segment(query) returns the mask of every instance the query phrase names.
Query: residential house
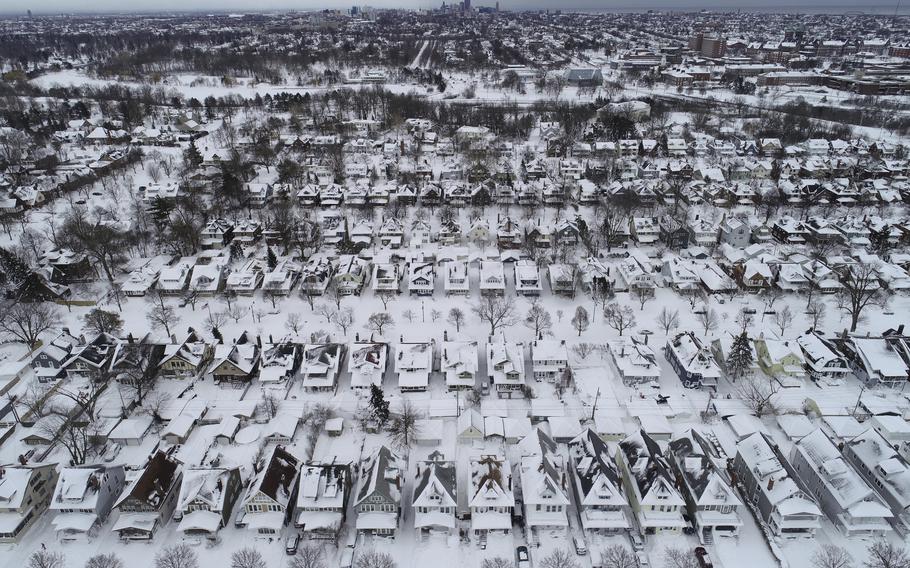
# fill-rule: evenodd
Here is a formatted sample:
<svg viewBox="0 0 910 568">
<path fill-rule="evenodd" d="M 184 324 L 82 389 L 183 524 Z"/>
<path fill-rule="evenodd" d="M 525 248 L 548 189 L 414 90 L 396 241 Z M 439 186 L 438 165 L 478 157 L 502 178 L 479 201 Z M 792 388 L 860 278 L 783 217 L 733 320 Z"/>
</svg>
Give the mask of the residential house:
<svg viewBox="0 0 910 568">
<path fill-rule="evenodd" d="M 755 432 L 737 443 L 737 452 L 733 464 L 738 486 L 743 496 L 754 505 L 758 515 L 773 535 L 788 537 L 807 536 L 812 537 L 820 526 L 821 512 L 814 497 L 797 482 L 795 471 L 787 461 L 778 448 L 765 433 Z"/>
<path fill-rule="evenodd" d="M 149 460 L 144 467 L 127 485 L 114 507 L 120 514 L 111 530 L 117 533 L 122 540 L 151 540 L 157 531 L 171 520 L 176 509 L 183 473 L 182 464 L 168 453 L 159 450 Z"/>
<path fill-rule="evenodd" d="M 109 516 L 126 483 L 123 466 L 93 465 L 82 465 L 62 468 L 49 506 L 50 510 L 58 512 L 51 522 L 56 532 L 58 540 L 62 542 L 78 540 L 96 535 Z"/>
<path fill-rule="evenodd" d="M 873 489 L 844 458 L 833 443 L 820 428 L 796 441 L 791 451 L 791 463 L 801 481 L 818 499 L 821 509 L 833 524 L 848 537 L 859 535 L 884 535 L 892 530 L 890 522 L 893 517 L 891 510 Z"/>
<path fill-rule="evenodd" d="M 538 340 L 531 343 L 531 352 L 532 366 L 535 380 L 540 381 L 554 382 L 561 380 L 568 367 L 568 350 L 564 341 L 556 340 Z"/>
<path fill-rule="evenodd" d="M 325 255 L 317 254 L 310 257 L 300 273 L 300 284 L 302 293 L 311 296 L 320 296 L 324 294 L 332 280 L 333 274 L 333 267 L 329 258 Z"/>
<path fill-rule="evenodd" d="M 621 338 L 607 342 L 607 346 L 610 357 L 625 386 L 635 386 L 659 380 L 661 372 L 654 351 L 647 345 L 633 338 Z"/>
<path fill-rule="evenodd" d="M 202 536 L 208 539 L 215 539 L 220 529 L 230 524 L 232 510 L 243 489 L 240 467 L 197 467 L 185 469 L 174 520 L 179 520 L 177 531 L 187 537 Z"/>
<path fill-rule="evenodd" d="M 0 467 L 0 530 L 0 543 L 11 545 L 19 543 L 24 535 L 41 517 L 51 504 L 57 477 L 56 464 L 35 464 L 23 465 L 7 465 Z"/>
<path fill-rule="evenodd" d="M 456 467 L 455 462 L 446 460 L 443 454 L 435 450 L 426 461 L 417 463 L 412 505 L 414 512 L 414 528 L 420 531 L 421 537 L 433 534 L 451 535 L 456 531 L 457 486 Z"/>
<path fill-rule="evenodd" d="M 344 352 L 344 346 L 337 343 L 329 343 L 327 344 L 309 344 L 304 347 L 302 364 L 300 370 L 302 385 L 304 389 L 311 392 L 316 391 L 332 391 L 336 388 L 341 359 Z"/>
<path fill-rule="evenodd" d="M 540 296 L 542 289 L 540 271 L 536 263 L 530 260 L 524 259 L 514 263 L 514 274 L 516 294 L 523 296 Z"/>
<path fill-rule="evenodd" d="M 159 372 L 162 377 L 180 379 L 192 378 L 198 375 L 206 368 L 214 353 L 214 347 L 202 339 L 194 330 L 190 330 L 186 338 L 180 342 L 170 342 L 164 345 L 164 351 L 158 365 Z"/>
<path fill-rule="evenodd" d="M 478 341 L 448 341 L 442 343 L 442 356 L 440 362 L 440 370 L 445 376 L 445 380 L 448 390 L 469 390 L 475 387 L 476 376 L 478 368 Z"/>
<path fill-rule="evenodd" d="M 298 459 L 281 445 L 276 445 L 272 449 L 262 469 L 257 471 L 249 486 L 243 501 L 247 529 L 262 537 L 275 538 L 289 522 L 296 498 L 300 468 Z"/>
<path fill-rule="evenodd" d="M 467 263 L 459 260 L 452 260 L 445 263 L 444 272 L 444 289 L 447 296 L 456 295 L 468 296 L 470 288 Z"/>
<path fill-rule="evenodd" d="M 628 502 L 622 491 L 622 482 L 618 468 L 608 445 L 594 430 L 587 428 L 568 444 L 571 472 L 571 477 L 577 501 L 582 528 L 591 533 L 607 535 L 629 530 L 631 526 L 631 510 Z"/>
<path fill-rule="evenodd" d="M 361 481 L 355 504 L 357 514 L 356 529 L 358 533 L 379 536 L 394 536 L 397 532 L 400 514 L 401 496 L 405 466 L 404 461 L 387 447 L 381 446 L 365 458 L 361 465 Z"/>
<path fill-rule="evenodd" d="M 639 529 L 643 535 L 663 533 L 677 534 L 687 525 L 682 515 L 685 501 L 677 488 L 676 478 L 660 447 L 646 432 L 641 431 L 620 442 L 616 458 L 617 466 L 621 474 L 625 494 L 628 498 Z"/>
<path fill-rule="evenodd" d="M 506 341 L 504 335 L 489 343 L 486 348 L 487 354 L 487 368 L 491 387 L 499 398 L 519 398 L 524 396 L 525 383 L 524 348 L 524 343 Z"/>
<path fill-rule="evenodd" d="M 381 388 L 387 364 L 388 345 L 384 343 L 354 343 L 349 346 L 348 369 L 351 374 L 351 389 L 368 389 L 374 385 Z"/>
<path fill-rule="evenodd" d="M 373 267 L 373 274 L 371 286 L 374 293 L 387 292 L 391 292 L 397 294 L 400 292 L 400 282 L 401 278 L 400 265 L 397 263 L 374 262 Z"/>
<path fill-rule="evenodd" d="M 740 515 L 745 514 L 745 508 L 730 483 L 729 475 L 722 460 L 716 454 L 708 440 L 695 430 L 690 430 L 687 435 L 676 438 L 669 443 L 669 453 L 671 462 L 681 483 L 680 489 L 685 500 L 690 519 L 692 519 L 700 541 L 704 544 L 712 544 L 715 536 L 738 536 L 740 528 L 744 523 Z"/>
<path fill-rule="evenodd" d="M 336 543 L 339 535 L 344 526 L 348 505 L 353 484 L 351 463 L 337 462 L 333 459 L 331 463 L 325 462 L 307 462 L 301 467 L 299 490 L 297 496 L 295 526 L 308 540 L 328 540 Z"/>
<path fill-rule="evenodd" d="M 299 344 L 285 340 L 277 343 L 265 343 L 261 350 L 259 380 L 262 385 L 278 384 L 285 385 L 296 377 L 301 364 L 302 350 Z"/>
<path fill-rule="evenodd" d="M 481 295 L 505 296 L 505 279 L 504 264 L 500 261 L 485 260 L 480 262 L 480 291 Z"/>
<path fill-rule="evenodd" d="M 108 375 L 111 363 L 121 341 L 109 333 L 100 333 L 91 341 L 83 345 L 78 349 L 74 351 L 72 356 L 63 364 L 62 368 L 68 378 L 86 379 L 101 381 Z"/>
<path fill-rule="evenodd" d="M 667 360 L 679 377 L 685 388 L 716 387 L 721 374 L 720 369 L 711 352 L 699 339 L 693 332 L 682 332 L 668 340 L 664 350 Z"/>
<path fill-rule="evenodd" d="M 430 376 L 433 366 L 433 360 L 434 342 L 427 342 L 407 343 L 401 342 L 397 345 L 394 366 L 394 370 L 398 377 L 399 388 L 402 392 L 427 391 Z"/>
<path fill-rule="evenodd" d="M 468 482 L 468 502 L 471 518 L 471 531 L 476 536 L 492 533 L 508 534 L 512 532 L 512 517 L 515 504 L 515 499 L 512 483 L 512 470 L 510 462 L 500 455 L 482 455 L 470 459 L 470 478 Z"/>
<path fill-rule="evenodd" d="M 813 380 L 823 380 L 830 383 L 839 383 L 843 381 L 850 370 L 845 359 L 836 348 L 833 342 L 815 333 L 809 333 L 799 337 L 796 341 L 802 353 L 806 369 Z"/>
<path fill-rule="evenodd" d="M 910 526 L 910 466 L 902 454 L 874 428 L 869 428 L 844 444 L 841 451 L 845 460 L 854 467 L 870 486 L 874 487 L 890 508 L 893 516 L 892 523 L 903 530 Z"/>
<path fill-rule="evenodd" d="M 551 290 L 555 295 L 572 297 L 574 298 L 576 290 L 578 277 L 578 272 L 576 266 L 569 264 L 556 263 L 548 265 L 548 270 L 549 282 Z"/>
<path fill-rule="evenodd" d="M 260 350 L 257 344 L 249 340 L 245 333 L 238 342 L 229 345 L 219 344 L 215 347 L 212 361 L 209 365 L 207 372 L 218 383 L 223 382 L 241 384 L 249 383 L 257 376 L 259 368 Z"/>
<path fill-rule="evenodd" d="M 411 295 L 424 296 L 432 296 L 434 291 L 435 279 L 435 268 L 432 262 L 414 260 L 409 264 L 408 277 L 408 290 Z"/>
<path fill-rule="evenodd" d="M 333 277 L 333 281 L 340 295 L 360 295 L 368 277 L 368 262 L 365 260 L 353 255 L 342 255 L 337 262 L 335 271 Z"/>
<path fill-rule="evenodd" d="M 56 380 L 64 376 L 63 366 L 72 356 L 73 352 L 80 349 L 80 339 L 72 336 L 67 328 L 63 328 L 61 332 L 52 340 L 42 346 L 38 353 L 32 358 L 31 365 L 37 379 L 42 383 Z"/>
<path fill-rule="evenodd" d="M 807 376 L 801 349 L 797 342 L 767 338 L 763 336 L 754 341 L 758 364 L 767 376 L 779 378 L 803 379 Z"/>
<path fill-rule="evenodd" d="M 566 481 L 567 477 L 562 456 L 558 453 L 556 442 L 538 426 L 519 445 L 521 460 L 519 471 L 522 487 L 525 523 L 532 535 L 532 540 L 541 536 L 541 532 L 547 531 L 551 534 L 565 533 L 569 526 L 567 511 L 570 503 Z"/>
</svg>

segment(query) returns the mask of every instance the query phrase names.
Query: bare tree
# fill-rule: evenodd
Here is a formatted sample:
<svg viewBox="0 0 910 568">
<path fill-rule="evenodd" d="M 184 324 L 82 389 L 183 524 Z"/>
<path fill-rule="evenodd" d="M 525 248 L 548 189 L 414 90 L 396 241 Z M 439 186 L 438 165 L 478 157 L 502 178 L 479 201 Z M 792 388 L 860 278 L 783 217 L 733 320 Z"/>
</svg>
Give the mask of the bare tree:
<svg viewBox="0 0 910 568">
<path fill-rule="evenodd" d="M 847 268 L 841 281 L 842 287 L 839 293 L 844 296 L 846 312 L 851 316 L 851 325 L 850 332 L 855 331 L 864 310 L 868 305 L 883 301 L 880 289 L 877 272 L 872 264 L 862 263 Z"/>
<path fill-rule="evenodd" d="M 321 303 L 315 307 L 314 313 L 326 318 L 326 323 L 331 323 L 339 309 L 330 304 L 325 303 Z"/>
<path fill-rule="evenodd" d="M 402 399 L 398 411 L 392 413 L 387 427 L 392 443 L 396 446 L 406 451 L 415 443 L 416 437 L 420 435 L 420 421 L 423 417 L 423 413 L 411 403 L 410 399 Z"/>
<path fill-rule="evenodd" d="M 819 546 L 812 557 L 812 563 L 815 568 L 852 568 L 854 564 L 853 558 L 845 548 L 830 544 Z"/>
<path fill-rule="evenodd" d="M 31 348 L 36 348 L 40 335 L 45 332 L 59 327 L 62 321 L 58 310 L 55 305 L 48 303 L 37 302 L 33 303 L 16 303 L 3 309 L 0 315 L 0 330 L 7 338 L 25 343 Z"/>
<path fill-rule="evenodd" d="M 813 299 L 808 305 L 806 310 L 811 320 L 813 329 L 818 329 L 824 320 L 826 313 L 826 305 L 821 301 L 817 299 Z"/>
<path fill-rule="evenodd" d="M 41 550 L 33 553 L 29 558 L 27 568 L 63 568 L 65 565 L 65 557 L 63 553 L 59 552 L 53 552 L 46 550 Z"/>
<path fill-rule="evenodd" d="M 603 568 L 638 568 L 638 562 L 634 554 L 626 547 L 620 544 L 615 544 L 604 549 L 600 553 L 601 561 Z"/>
<path fill-rule="evenodd" d="M 784 306 L 783 309 L 777 311 L 774 316 L 774 321 L 780 332 L 781 336 L 783 336 L 785 332 L 792 324 L 794 316 L 789 306 Z"/>
<path fill-rule="evenodd" d="M 666 547 L 664 553 L 664 564 L 666 568 L 699 568 L 699 564 L 695 557 L 690 550 L 682 548 L 674 548 Z"/>
<path fill-rule="evenodd" d="M 355 319 L 353 307 L 348 306 L 343 308 L 335 314 L 334 319 L 335 324 L 342 328 L 343 334 L 346 335 L 351 325 L 353 325 Z"/>
<path fill-rule="evenodd" d="M 260 552 L 256 549 L 247 547 L 235 551 L 231 556 L 231 568 L 266 568 L 266 564 Z"/>
<path fill-rule="evenodd" d="M 123 326 L 123 322 L 120 316 L 114 312 L 109 312 L 98 308 L 94 308 L 87 313 L 83 318 L 84 325 L 85 329 L 96 335 L 103 333 L 107 333 L 116 335 L 120 333 Z"/>
<path fill-rule="evenodd" d="M 782 289 L 775 287 L 767 288 L 762 291 L 760 296 L 764 306 L 764 311 L 767 312 L 772 311 L 775 303 L 782 297 Z"/>
<path fill-rule="evenodd" d="M 285 328 L 296 335 L 298 334 L 301 328 L 301 315 L 297 312 L 288 312 L 285 323 Z"/>
<path fill-rule="evenodd" d="M 409 323 L 413 323 L 414 319 L 416 318 L 416 314 L 415 313 L 412 309 L 409 308 L 402 312 L 402 317 L 408 321 Z"/>
<path fill-rule="evenodd" d="M 385 552 L 380 552 L 372 549 L 362 552 L 355 562 L 355 568 L 395 568 L 396 565 L 392 556 Z"/>
<path fill-rule="evenodd" d="M 622 336 L 625 330 L 635 327 L 636 323 L 636 319 L 633 310 L 628 306 L 620 306 L 617 302 L 612 302 L 604 309 L 604 315 L 608 325 L 618 332 L 619 336 Z"/>
<path fill-rule="evenodd" d="M 658 325 L 665 331 L 665 335 L 669 335 L 670 331 L 678 327 L 679 323 L 679 311 L 675 310 L 671 311 L 668 307 L 664 306 L 659 313 L 657 319 Z"/>
<path fill-rule="evenodd" d="M 774 379 L 762 376 L 747 378 L 738 382 L 737 392 L 745 405 L 752 411 L 754 415 L 759 417 L 775 412 L 774 398 L 780 389 L 780 387 Z"/>
<path fill-rule="evenodd" d="M 577 331 L 579 338 L 583 331 L 586 331 L 590 325 L 590 318 L 587 311 L 584 307 L 578 306 L 571 321 L 573 328 Z"/>
<path fill-rule="evenodd" d="M 147 315 L 147 319 L 152 326 L 164 327 L 167 336 L 171 336 L 171 326 L 178 323 L 178 317 L 175 308 L 167 303 L 166 296 L 156 291 L 148 296 L 148 301 L 151 307 Z"/>
<path fill-rule="evenodd" d="M 696 319 L 702 327 L 705 337 L 711 331 L 715 330 L 719 324 L 719 317 L 717 313 L 714 309 L 705 308 L 705 309 L 696 315 Z"/>
<path fill-rule="evenodd" d="M 532 303 L 525 317 L 524 322 L 525 326 L 534 331 L 535 338 L 541 337 L 543 333 L 548 333 L 552 328 L 552 319 L 550 313 L 535 299 Z"/>
<path fill-rule="evenodd" d="M 288 564 L 290 568 L 326 568 L 324 549 L 322 547 L 311 544 L 305 544 L 299 548 L 296 554 L 289 560 Z"/>
<path fill-rule="evenodd" d="M 465 316 L 464 311 L 457 307 L 453 307 L 449 312 L 447 321 L 456 327 L 456 332 L 460 332 L 460 328 L 465 322 Z"/>
<path fill-rule="evenodd" d="M 540 561 L 540 568 L 579 568 L 579 564 L 571 554 L 566 549 L 558 548 Z"/>
<path fill-rule="evenodd" d="M 375 295 L 382 302 L 384 311 L 388 309 L 388 304 L 398 296 L 396 292 L 389 290 L 379 290 Z"/>
<path fill-rule="evenodd" d="M 631 289 L 631 295 L 639 302 L 640 306 L 640 311 L 642 311 L 647 302 L 654 298 L 655 293 L 653 289 L 638 286 Z"/>
<path fill-rule="evenodd" d="M 369 330 L 374 331 L 382 335 L 385 328 L 392 327 L 394 326 L 394 320 L 391 315 L 385 312 L 378 312 L 370 315 L 365 326 Z"/>
<path fill-rule="evenodd" d="M 864 563 L 865 568 L 910 568 L 910 556 L 905 548 L 897 546 L 883 539 L 879 539 L 869 546 L 867 550 L 869 558 Z"/>
<path fill-rule="evenodd" d="M 112 553 L 106 554 L 97 554 L 89 558 L 85 564 L 85 568 L 124 568 L 124 563 L 116 554 Z M 257 568 L 266 568 L 263 566 L 261 567 L 254 567 Z"/>
<path fill-rule="evenodd" d="M 509 327 L 517 323 L 517 318 L 515 314 L 515 304 L 510 300 L 505 298 L 493 296 L 484 296 L 479 301 L 471 310 L 484 322 L 490 325 L 490 336 L 495 335 L 497 330 Z"/>
<path fill-rule="evenodd" d="M 169 546 L 162 549 L 155 557 L 155 568 L 199 568 L 197 553 L 188 545 L 182 543 L 177 545 Z"/>
<path fill-rule="evenodd" d="M 261 399 L 262 408 L 266 415 L 271 419 L 278 415 L 279 407 L 279 401 L 272 389 L 263 389 L 263 393 Z"/>
</svg>

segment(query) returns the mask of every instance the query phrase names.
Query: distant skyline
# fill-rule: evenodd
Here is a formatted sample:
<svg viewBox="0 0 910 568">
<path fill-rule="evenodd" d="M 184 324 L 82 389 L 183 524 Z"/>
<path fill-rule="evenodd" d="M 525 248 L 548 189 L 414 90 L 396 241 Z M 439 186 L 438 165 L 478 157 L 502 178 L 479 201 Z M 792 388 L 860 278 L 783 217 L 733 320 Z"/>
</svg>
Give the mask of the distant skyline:
<svg viewBox="0 0 910 568">
<path fill-rule="evenodd" d="M 258 12 L 276 10 L 348 9 L 354 5 L 381 8 L 427 9 L 441 6 L 441 0 L 373 0 L 366 2 L 342 0 L 203 0 L 75 0 L 3 0 L 0 4 L 0 14 L 25 14 L 30 8 L 35 15 L 54 13 L 105 13 L 180 11 L 242 11 Z M 768 12 L 779 11 L 783 12 L 840 13 L 858 11 L 877 14 L 893 14 L 898 3 L 875 0 L 868 4 L 851 0 L 763 0 L 681 0 L 652 0 L 648 2 L 636 2 L 632 0 L 569 0 L 555 4 L 563 11 L 643 12 L 649 9 L 663 10 L 696 11 L 703 9 L 730 11 L 738 10 Z M 552 0 L 500 0 L 500 8 L 508 10 L 527 10 L 556 9 Z M 474 7 L 495 5 L 495 0 L 471 0 Z M 900 13 L 905 14 L 910 10 L 910 2 L 900 8 Z"/>
</svg>

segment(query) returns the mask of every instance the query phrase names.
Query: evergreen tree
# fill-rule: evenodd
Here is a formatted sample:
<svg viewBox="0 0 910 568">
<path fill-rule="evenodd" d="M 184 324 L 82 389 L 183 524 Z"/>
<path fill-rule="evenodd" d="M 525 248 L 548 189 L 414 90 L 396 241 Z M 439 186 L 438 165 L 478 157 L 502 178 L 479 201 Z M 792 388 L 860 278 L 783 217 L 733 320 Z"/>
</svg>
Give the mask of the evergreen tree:
<svg viewBox="0 0 910 568">
<path fill-rule="evenodd" d="M 162 226 L 168 219 L 171 212 L 175 209 L 175 205 L 171 202 L 161 197 L 156 197 L 150 206 L 149 211 L 152 218 L 157 225 Z"/>
<path fill-rule="evenodd" d="M 186 168 L 191 169 L 200 166 L 203 161 L 203 157 L 197 147 L 194 139 L 185 151 L 183 157 Z"/>
<path fill-rule="evenodd" d="M 389 406 L 389 402 L 385 398 L 382 389 L 374 384 L 372 384 L 370 388 L 370 407 L 373 417 L 380 425 L 384 425 L 388 420 L 390 415 Z"/>
<path fill-rule="evenodd" d="M 734 339 L 727 361 L 728 372 L 734 382 L 739 378 L 741 378 L 745 372 L 753 364 L 753 353 L 748 334 L 744 331 Z"/>
<path fill-rule="evenodd" d="M 9 291 L 14 291 L 19 289 L 29 276 L 31 272 L 26 262 L 12 252 L 0 247 L 0 286 Z"/>
<path fill-rule="evenodd" d="M 278 263 L 277 258 L 271 247 L 267 247 L 267 265 L 269 270 L 274 271 Z"/>
</svg>

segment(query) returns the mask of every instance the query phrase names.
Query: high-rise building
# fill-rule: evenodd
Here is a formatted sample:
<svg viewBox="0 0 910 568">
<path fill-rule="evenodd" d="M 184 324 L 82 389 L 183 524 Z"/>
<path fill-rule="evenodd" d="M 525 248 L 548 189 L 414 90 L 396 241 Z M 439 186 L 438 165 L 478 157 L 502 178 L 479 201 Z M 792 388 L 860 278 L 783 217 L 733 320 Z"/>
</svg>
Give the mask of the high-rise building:
<svg viewBox="0 0 910 568">
<path fill-rule="evenodd" d="M 469 11 L 471 10 L 471 0 L 463 0 L 463 5 L 464 11 L 468 12 Z"/>
<path fill-rule="evenodd" d="M 709 58 L 719 58 L 724 56 L 726 49 L 726 41 L 724 38 L 716 37 L 704 37 L 701 42 L 701 47 L 700 51 L 703 56 Z"/>
</svg>

